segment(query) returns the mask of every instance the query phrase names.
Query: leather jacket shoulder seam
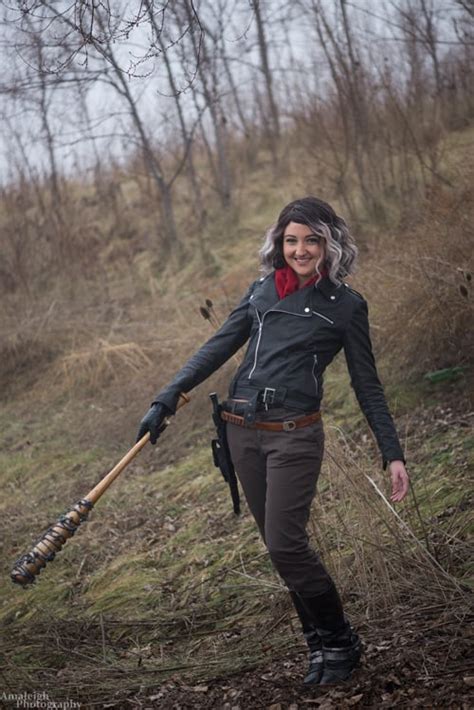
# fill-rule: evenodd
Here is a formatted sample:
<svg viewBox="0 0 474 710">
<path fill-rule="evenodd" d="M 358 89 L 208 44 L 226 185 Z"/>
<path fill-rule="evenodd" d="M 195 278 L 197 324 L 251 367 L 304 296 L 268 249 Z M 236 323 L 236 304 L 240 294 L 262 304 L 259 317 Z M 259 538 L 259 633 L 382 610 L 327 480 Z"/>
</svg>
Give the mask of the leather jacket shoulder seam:
<svg viewBox="0 0 474 710">
<path fill-rule="evenodd" d="M 344 284 L 346 288 L 346 292 L 359 300 L 363 302 L 367 302 L 364 296 L 358 291 L 354 289 L 350 286 L 349 285 L 344 283 Z"/>
</svg>

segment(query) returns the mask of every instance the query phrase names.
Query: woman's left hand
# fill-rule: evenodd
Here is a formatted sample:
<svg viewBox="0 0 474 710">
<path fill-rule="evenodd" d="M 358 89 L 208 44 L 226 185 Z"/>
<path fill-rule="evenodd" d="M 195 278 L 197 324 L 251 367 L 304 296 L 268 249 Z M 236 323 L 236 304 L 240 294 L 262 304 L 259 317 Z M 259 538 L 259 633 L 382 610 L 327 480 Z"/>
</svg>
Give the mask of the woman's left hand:
<svg viewBox="0 0 474 710">
<path fill-rule="evenodd" d="M 392 488 L 392 492 L 390 500 L 394 502 L 399 502 L 404 499 L 409 489 L 409 477 L 404 464 L 401 460 L 390 461 L 389 468 L 391 474 Z"/>
</svg>

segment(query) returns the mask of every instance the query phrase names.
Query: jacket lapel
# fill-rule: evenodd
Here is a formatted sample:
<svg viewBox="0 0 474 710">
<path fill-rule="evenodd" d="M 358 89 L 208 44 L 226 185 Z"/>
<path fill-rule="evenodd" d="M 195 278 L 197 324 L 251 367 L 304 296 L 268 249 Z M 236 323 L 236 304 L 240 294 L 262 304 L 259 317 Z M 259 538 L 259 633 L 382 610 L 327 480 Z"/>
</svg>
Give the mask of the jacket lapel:
<svg viewBox="0 0 474 710">
<path fill-rule="evenodd" d="M 251 304 L 261 313 L 264 313 L 274 306 L 279 301 L 274 280 L 274 273 L 272 272 L 260 282 L 254 291 L 250 299 Z"/>
<path fill-rule="evenodd" d="M 304 308 L 310 305 L 311 295 L 314 287 L 309 287 L 302 290 L 299 290 L 280 300 L 275 285 L 274 272 L 272 272 L 258 286 L 251 297 L 251 303 L 263 314 L 272 309 L 283 310 L 286 312 L 306 315 Z"/>
<path fill-rule="evenodd" d="M 316 285 L 299 290 L 281 300 L 279 298 L 276 290 L 274 272 L 272 272 L 261 281 L 255 290 L 251 297 L 251 302 L 258 310 L 262 314 L 272 309 L 284 310 L 284 311 L 297 314 L 305 314 L 304 308 L 313 306 L 314 299 L 321 295 L 331 303 L 336 303 L 344 293 L 344 289 L 342 284 L 336 285 L 327 277 L 323 277 Z"/>
</svg>

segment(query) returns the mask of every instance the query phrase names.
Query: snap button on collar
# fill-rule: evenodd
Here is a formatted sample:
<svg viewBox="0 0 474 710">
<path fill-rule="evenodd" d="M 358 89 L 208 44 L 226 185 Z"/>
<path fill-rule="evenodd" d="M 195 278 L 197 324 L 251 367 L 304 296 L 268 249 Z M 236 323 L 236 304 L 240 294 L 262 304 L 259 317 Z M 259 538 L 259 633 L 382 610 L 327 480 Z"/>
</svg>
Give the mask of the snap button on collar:
<svg viewBox="0 0 474 710">
<path fill-rule="evenodd" d="M 330 298 L 330 300 L 335 300 L 336 296 L 335 298 L 335 295 L 331 295 Z"/>
<path fill-rule="evenodd" d="M 304 312 L 308 313 L 310 310 L 310 308 L 309 307 L 305 307 L 304 310 Z"/>
</svg>

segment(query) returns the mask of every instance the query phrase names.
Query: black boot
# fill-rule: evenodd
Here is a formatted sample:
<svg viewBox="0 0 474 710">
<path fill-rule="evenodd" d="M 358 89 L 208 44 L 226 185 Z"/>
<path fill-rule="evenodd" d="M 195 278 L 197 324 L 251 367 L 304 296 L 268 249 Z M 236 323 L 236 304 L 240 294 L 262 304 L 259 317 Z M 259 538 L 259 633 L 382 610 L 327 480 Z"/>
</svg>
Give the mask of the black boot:
<svg viewBox="0 0 474 710">
<path fill-rule="evenodd" d="M 343 612 L 342 603 L 336 588 L 333 583 L 325 593 L 312 597 L 303 597 L 301 601 L 310 617 L 322 642 L 322 650 L 324 662 L 324 670 L 320 681 L 321 685 L 329 684 L 347 680 L 360 659 L 362 651 L 359 637 L 352 629 Z"/>
<path fill-rule="evenodd" d="M 361 643 L 359 637 L 352 629 L 348 622 L 346 629 L 336 634 L 332 633 L 326 634 L 326 632 L 320 629 L 318 630 L 322 639 L 324 663 L 324 671 L 319 684 L 324 685 L 338 683 L 347 680 L 358 663 L 362 653 Z"/>
<path fill-rule="evenodd" d="M 298 594 L 294 591 L 290 591 L 290 595 L 299 618 L 301 622 L 304 636 L 308 645 L 310 655 L 309 658 L 309 666 L 308 671 L 303 681 L 306 684 L 318 684 L 322 678 L 324 667 L 323 660 L 322 641 L 314 624 L 306 608 L 303 604 Z"/>
</svg>

